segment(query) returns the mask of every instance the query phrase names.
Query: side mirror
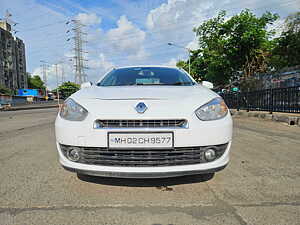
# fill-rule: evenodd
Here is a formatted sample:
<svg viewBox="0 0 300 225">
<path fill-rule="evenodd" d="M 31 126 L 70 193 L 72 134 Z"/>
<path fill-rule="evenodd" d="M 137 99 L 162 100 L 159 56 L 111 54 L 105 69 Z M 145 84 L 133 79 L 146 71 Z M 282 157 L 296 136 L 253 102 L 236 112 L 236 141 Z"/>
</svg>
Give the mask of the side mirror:
<svg viewBox="0 0 300 225">
<path fill-rule="evenodd" d="M 86 88 L 88 88 L 92 86 L 92 82 L 84 82 L 86 83 L 82 83 L 80 87 L 81 89 Z"/>
<path fill-rule="evenodd" d="M 213 83 L 206 81 L 202 81 L 202 85 L 210 89 L 213 89 L 214 86 Z"/>
</svg>

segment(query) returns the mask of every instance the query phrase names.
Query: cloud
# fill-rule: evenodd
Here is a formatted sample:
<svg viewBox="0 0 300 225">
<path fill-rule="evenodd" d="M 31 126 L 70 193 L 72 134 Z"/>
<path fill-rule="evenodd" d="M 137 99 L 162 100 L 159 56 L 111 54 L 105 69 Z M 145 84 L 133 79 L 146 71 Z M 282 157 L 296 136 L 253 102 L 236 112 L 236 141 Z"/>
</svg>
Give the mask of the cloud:
<svg viewBox="0 0 300 225">
<path fill-rule="evenodd" d="M 100 53 L 98 57 L 99 58 L 95 58 L 89 61 L 88 64 L 91 69 L 98 69 L 100 68 L 102 70 L 108 70 L 114 66 L 114 64 L 106 59 L 105 55 L 102 53 Z"/>
<path fill-rule="evenodd" d="M 111 61 L 107 60 L 107 57 L 102 53 L 98 54 L 100 55 L 95 56 L 91 59 L 88 62 L 88 66 L 90 69 L 88 73 L 88 80 L 94 82 L 98 81 L 103 75 L 115 66 Z"/>
<path fill-rule="evenodd" d="M 50 90 L 54 89 L 57 85 L 57 82 L 60 86 L 62 83 L 62 82 L 69 81 L 74 82 L 75 78 L 74 76 L 73 65 L 71 62 L 63 62 L 57 65 L 57 74 L 56 71 L 56 65 L 52 64 L 48 66 L 47 73 L 47 88 Z M 43 80 L 44 79 L 43 74 L 41 67 L 38 67 L 34 69 L 32 73 L 32 76 L 37 75 Z M 63 77 L 64 75 L 64 79 Z"/>
<path fill-rule="evenodd" d="M 197 50 L 199 48 L 198 39 L 196 38 L 190 42 L 186 45 L 186 49 L 187 48 L 191 50 Z"/>
<path fill-rule="evenodd" d="M 157 57 L 164 62 L 173 58 L 180 58 L 185 60 L 188 56 L 185 49 L 183 48 L 172 46 L 168 46 L 167 43 L 171 42 L 179 46 L 187 47 L 193 49 L 197 48 L 197 40 L 192 29 L 200 24 L 209 17 L 210 13 L 215 13 L 216 9 L 214 7 L 214 1 L 204 0 L 199 1 L 200 0 L 170 0 L 151 10 L 148 14 L 146 22 L 147 32 L 147 39 L 146 43 L 161 43 L 156 52 L 171 52 L 167 54 Z"/>
<path fill-rule="evenodd" d="M 75 18 L 81 21 L 81 23 L 88 26 L 100 24 L 101 22 L 101 18 L 99 17 L 94 13 L 79 13 Z"/>
<path fill-rule="evenodd" d="M 174 65 L 178 59 L 185 60 L 188 56 L 186 50 L 166 45 L 170 42 L 193 49 L 197 48 L 197 39 L 192 27 L 198 26 L 205 20 L 213 17 L 222 9 L 227 10 L 229 17 L 245 8 L 251 9 L 259 16 L 267 10 L 279 13 L 282 19 L 290 13 L 298 9 L 299 0 L 286 1 L 278 0 L 261 1 L 257 0 L 248 1 L 230 0 L 221 1 L 217 0 L 143 0 L 139 1 L 127 0 L 115 0 L 106 2 L 102 1 L 92 1 L 88 5 L 83 2 L 71 0 L 52 1 L 20 0 L 16 1 L 8 0 L 1 0 L 0 17 L 4 15 L 7 8 L 13 15 L 13 20 L 19 23 L 15 28 L 19 31 L 16 35 L 25 41 L 26 49 L 27 71 L 41 75 L 40 66 L 40 59 L 53 64 L 63 59 L 67 60 L 74 55 L 73 49 L 74 43 L 65 41 L 75 35 L 71 32 L 65 33 L 72 28 L 64 23 L 75 17 L 88 26 L 83 29 L 87 34 L 88 43 L 83 45 L 88 54 L 88 65 L 91 69 L 86 71 L 90 81 L 96 80 L 111 66 L 117 66 L 143 64 L 163 64 Z M 56 76 L 54 66 L 50 66 L 48 77 L 48 86 L 52 88 L 56 87 Z M 70 62 L 65 67 L 66 80 L 74 81 L 74 69 Z M 280 21 L 273 26 L 277 28 L 281 26 Z"/>
<path fill-rule="evenodd" d="M 176 42 L 184 45 L 192 40 L 194 36 L 193 27 L 198 25 L 202 21 L 207 18 L 206 11 L 213 7 L 212 1 L 203 0 L 200 5 L 199 0 L 169 0 L 168 2 L 163 4 L 159 7 L 150 11 L 147 17 L 147 21 L 146 25 L 150 32 L 152 32 L 156 39 L 162 40 L 166 42 Z"/>
<path fill-rule="evenodd" d="M 146 36 L 145 32 L 140 29 L 127 19 L 127 17 L 123 15 L 120 18 L 117 22 L 117 28 L 112 29 L 107 32 L 107 40 L 112 47 L 113 47 L 115 51 L 120 51 L 122 55 L 123 54 L 133 55 L 141 51 L 142 46 Z"/>
<path fill-rule="evenodd" d="M 168 62 L 163 64 L 163 65 L 168 66 L 176 66 L 178 60 L 174 59 L 176 58 L 171 58 Z"/>
</svg>

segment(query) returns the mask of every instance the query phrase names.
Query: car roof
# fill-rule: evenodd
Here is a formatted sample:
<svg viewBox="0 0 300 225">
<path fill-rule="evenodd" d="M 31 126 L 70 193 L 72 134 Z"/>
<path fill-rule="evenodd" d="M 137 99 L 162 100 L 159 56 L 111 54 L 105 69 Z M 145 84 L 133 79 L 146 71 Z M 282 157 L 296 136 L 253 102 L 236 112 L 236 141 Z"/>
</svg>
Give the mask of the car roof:
<svg viewBox="0 0 300 225">
<path fill-rule="evenodd" d="M 126 66 L 118 67 L 114 67 L 114 69 L 118 69 L 131 68 L 147 67 L 151 67 L 164 68 L 170 68 L 175 69 L 173 68 L 178 69 L 180 69 L 176 66 L 172 66 L 160 65 L 135 65 L 131 66 Z"/>
</svg>

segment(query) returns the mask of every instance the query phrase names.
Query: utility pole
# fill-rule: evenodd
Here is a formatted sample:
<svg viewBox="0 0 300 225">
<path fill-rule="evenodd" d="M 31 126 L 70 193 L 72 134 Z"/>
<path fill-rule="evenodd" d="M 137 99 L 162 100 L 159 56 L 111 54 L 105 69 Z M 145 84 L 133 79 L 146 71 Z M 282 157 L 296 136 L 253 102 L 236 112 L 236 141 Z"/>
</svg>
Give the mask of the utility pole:
<svg viewBox="0 0 300 225">
<path fill-rule="evenodd" d="M 80 84 L 81 84 L 87 81 L 87 75 L 86 75 L 84 70 L 88 68 L 84 64 L 84 62 L 87 61 L 84 57 L 84 53 L 88 53 L 83 50 L 83 44 L 87 42 L 84 38 L 87 34 L 82 31 L 82 28 L 86 25 L 84 25 L 78 20 L 72 20 L 67 22 L 67 24 L 72 23 L 73 27 L 72 30 L 74 33 L 74 37 L 71 38 L 74 39 L 74 50 L 75 56 L 73 57 L 75 62 L 75 83 Z M 66 32 L 68 33 L 71 31 L 69 30 Z M 67 41 L 71 40 L 69 38 Z"/>
<path fill-rule="evenodd" d="M 41 65 L 42 69 L 42 72 L 43 80 L 45 87 L 45 92 L 46 100 L 48 99 L 47 86 L 47 74 L 49 66 L 49 63 L 45 61 L 41 60 L 39 61 L 43 64 Z"/>
<path fill-rule="evenodd" d="M 58 65 L 56 62 L 55 67 L 55 71 L 57 83 L 57 90 L 56 88 L 57 92 L 57 94 L 58 104 L 60 108 L 59 102 L 60 98 L 59 93 L 59 84 L 58 69 Z"/>
<path fill-rule="evenodd" d="M 65 76 L 64 63 L 62 63 L 61 66 L 61 83 L 64 83 L 65 81 Z"/>
<path fill-rule="evenodd" d="M 61 78 L 61 83 L 62 85 L 65 81 L 65 64 L 64 60 L 62 60 L 57 63 L 59 63 Z"/>
</svg>

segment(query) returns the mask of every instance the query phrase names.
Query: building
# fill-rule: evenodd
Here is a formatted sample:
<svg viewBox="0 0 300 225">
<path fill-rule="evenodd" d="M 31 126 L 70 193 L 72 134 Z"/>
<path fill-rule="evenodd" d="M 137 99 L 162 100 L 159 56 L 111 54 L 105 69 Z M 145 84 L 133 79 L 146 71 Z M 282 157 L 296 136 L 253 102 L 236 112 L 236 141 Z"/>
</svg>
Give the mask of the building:
<svg viewBox="0 0 300 225">
<path fill-rule="evenodd" d="M 20 39 L 12 35 L 11 28 L 10 24 L 5 20 L 0 20 L 0 85 L 8 88 L 14 90 L 21 88 L 27 88 L 26 60 L 25 57 L 25 47 L 24 42 Z"/>
</svg>

